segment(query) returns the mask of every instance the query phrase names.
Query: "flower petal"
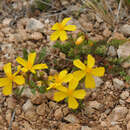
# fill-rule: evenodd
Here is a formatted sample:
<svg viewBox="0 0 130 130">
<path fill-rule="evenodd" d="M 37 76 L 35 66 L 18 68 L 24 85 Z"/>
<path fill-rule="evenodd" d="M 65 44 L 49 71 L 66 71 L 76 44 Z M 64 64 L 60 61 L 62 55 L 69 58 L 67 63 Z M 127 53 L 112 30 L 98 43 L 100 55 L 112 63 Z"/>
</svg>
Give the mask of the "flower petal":
<svg viewBox="0 0 130 130">
<path fill-rule="evenodd" d="M 95 65 L 95 59 L 90 55 L 88 55 L 87 60 L 87 65 L 90 69 L 91 68 Z"/>
<path fill-rule="evenodd" d="M 29 70 L 26 68 L 21 68 L 21 71 L 25 73 Z"/>
<path fill-rule="evenodd" d="M 77 71 L 76 71 L 71 74 L 73 74 L 73 78 L 78 81 L 79 81 L 85 76 L 85 72 L 83 71 L 79 71 L 81 70 Z"/>
<path fill-rule="evenodd" d="M 69 84 L 69 89 L 74 90 L 77 86 L 79 82 L 80 81 L 74 79 L 70 81 Z"/>
<path fill-rule="evenodd" d="M 59 77 L 61 79 L 63 79 L 67 74 L 68 73 L 67 70 L 62 70 L 59 74 L 58 78 Z"/>
<path fill-rule="evenodd" d="M 64 93 L 68 92 L 67 91 L 67 88 L 61 85 L 60 86 L 56 86 L 56 89 Z"/>
<path fill-rule="evenodd" d="M 70 81 L 71 79 L 72 81 L 73 75 L 72 74 L 68 74 L 63 78 L 63 82 L 65 82 L 65 83 Z"/>
<path fill-rule="evenodd" d="M 93 77 L 91 76 L 93 75 L 87 74 L 85 80 L 85 87 L 88 88 L 95 88 L 95 81 Z"/>
<path fill-rule="evenodd" d="M 61 24 L 64 26 L 66 25 L 66 23 L 72 18 L 64 18 L 64 19 Z"/>
<path fill-rule="evenodd" d="M 0 87 L 6 86 L 8 81 L 8 78 L 0 78 Z"/>
<path fill-rule="evenodd" d="M 15 76 L 13 80 L 13 81 L 19 85 L 21 85 L 25 83 L 25 80 L 23 76 Z"/>
<path fill-rule="evenodd" d="M 67 40 L 68 38 L 67 33 L 65 31 L 61 31 L 60 34 L 60 40 L 63 41 Z"/>
<path fill-rule="evenodd" d="M 52 33 L 50 37 L 51 41 L 56 41 L 60 35 L 60 32 L 58 31 L 56 31 Z"/>
<path fill-rule="evenodd" d="M 76 99 L 72 97 L 69 97 L 68 100 L 68 107 L 74 109 L 76 109 L 78 107 L 78 103 Z"/>
<path fill-rule="evenodd" d="M 16 60 L 19 64 L 23 65 L 24 67 L 27 66 L 27 61 L 20 57 L 17 57 Z"/>
<path fill-rule="evenodd" d="M 104 75 L 105 70 L 104 67 L 98 67 L 93 69 L 92 70 L 92 75 L 100 77 Z"/>
<path fill-rule="evenodd" d="M 65 99 L 63 98 L 66 98 L 66 95 L 62 92 L 55 92 L 54 95 L 53 99 L 58 102 Z"/>
<path fill-rule="evenodd" d="M 86 66 L 78 59 L 76 60 L 74 60 L 73 63 L 76 67 L 82 69 L 80 70 L 85 70 Z"/>
<path fill-rule="evenodd" d="M 58 24 L 59 26 L 59 23 L 55 23 L 52 27 L 51 29 L 54 30 L 58 30 L 59 28 Z"/>
<path fill-rule="evenodd" d="M 5 96 L 7 96 L 11 94 L 12 94 L 12 83 L 11 82 L 6 85 L 8 86 L 3 87 L 3 91 L 2 91 Z"/>
<path fill-rule="evenodd" d="M 69 25 L 65 26 L 64 30 L 71 31 L 75 31 L 76 30 L 76 26 L 74 25 Z"/>
<path fill-rule="evenodd" d="M 36 52 L 32 53 L 31 52 L 28 56 L 28 64 L 32 66 L 33 66 L 36 56 Z"/>
<path fill-rule="evenodd" d="M 11 76 L 12 75 L 11 64 L 12 63 L 8 63 L 4 65 L 4 71 L 7 76 Z"/>
<path fill-rule="evenodd" d="M 74 91 L 73 96 L 78 99 L 83 99 L 84 98 L 86 94 L 85 90 L 82 89 Z"/>
<path fill-rule="evenodd" d="M 35 71 L 35 69 L 41 70 L 39 69 L 47 69 L 49 67 L 45 64 L 37 64 L 32 67 Z"/>
</svg>

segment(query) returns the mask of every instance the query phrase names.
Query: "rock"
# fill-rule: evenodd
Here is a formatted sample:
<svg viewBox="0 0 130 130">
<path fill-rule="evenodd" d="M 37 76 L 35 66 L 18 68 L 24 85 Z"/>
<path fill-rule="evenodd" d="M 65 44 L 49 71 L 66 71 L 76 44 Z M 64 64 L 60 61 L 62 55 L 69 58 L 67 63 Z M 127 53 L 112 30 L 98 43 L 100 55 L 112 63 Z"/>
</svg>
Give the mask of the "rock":
<svg viewBox="0 0 130 130">
<path fill-rule="evenodd" d="M 43 102 L 43 98 L 44 96 L 43 95 L 36 92 L 36 94 L 31 96 L 31 102 L 34 104 L 39 105 Z"/>
<path fill-rule="evenodd" d="M 129 111 L 126 117 L 126 121 L 130 121 L 130 108 Z"/>
<path fill-rule="evenodd" d="M 103 22 L 103 18 L 102 20 L 99 15 L 96 15 L 96 19 L 98 23 L 102 23 Z"/>
<path fill-rule="evenodd" d="M 86 126 L 81 126 L 81 130 L 92 130 L 90 127 Z"/>
<path fill-rule="evenodd" d="M 9 26 L 10 23 L 12 19 L 8 18 L 5 18 L 2 23 L 4 26 Z"/>
<path fill-rule="evenodd" d="M 28 120 L 33 121 L 37 121 L 38 116 L 34 110 L 29 110 L 31 111 L 27 111 L 25 114 L 25 116 Z"/>
<path fill-rule="evenodd" d="M 26 97 L 31 98 L 33 95 L 30 89 L 30 88 L 25 87 L 24 90 L 21 95 L 22 97 Z M 20 86 L 21 89 L 23 86 Z"/>
<path fill-rule="evenodd" d="M 120 45 L 118 50 L 117 51 L 118 57 L 121 58 L 126 58 L 130 56 L 130 42 L 129 41 L 127 42 L 122 45 Z M 125 69 L 126 68 L 130 67 L 130 60 L 127 61 L 122 64 L 122 65 Z"/>
<path fill-rule="evenodd" d="M 75 116 L 71 114 L 70 114 L 68 115 L 64 118 L 64 119 L 69 122 L 72 123 L 79 123 L 79 119 Z"/>
<path fill-rule="evenodd" d="M 128 71 L 128 75 L 130 76 L 130 68 Z"/>
<path fill-rule="evenodd" d="M 127 125 L 127 130 L 130 130 L 130 120 Z"/>
<path fill-rule="evenodd" d="M 130 97 L 125 101 L 128 103 L 130 103 Z"/>
<path fill-rule="evenodd" d="M 38 115 L 42 115 L 42 116 L 46 114 L 48 109 L 49 109 L 45 103 L 43 103 L 37 107 L 36 110 L 36 111 Z"/>
<path fill-rule="evenodd" d="M 57 108 L 54 114 L 56 120 L 61 120 L 63 117 L 63 113 L 61 108 L 58 109 Z"/>
<path fill-rule="evenodd" d="M 32 109 L 33 109 L 33 105 L 29 99 L 28 99 L 25 104 L 23 104 L 22 108 L 24 112 L 26 112 Z"/>
<path fill-rule="evenodd" d="M 123 129 L 118 126 L 120 125 L 116 125 L 111 127 L 110 126 L 109 130 L 121 130 Z"/>
<path fill-rule="evenodd" d="M 104 106 L 102 104 L 96 101 L 89 101 L 89 105 L 87 105 L 91 108 L 93 108 L 99 110 Z"/>
<path fill-rule="evenodd" d="M 104 82 L 100 77 L 94 77 L 96 85 L 96 87 L 100 87 Z"/>
<path fill-rule="evenodd" d="M 30 35 L 29 39 L 34 40 L 40 40 L 44 37 L 43 36 L 40 32 L 34 32 Z"/>
<path fill-rule="evenodd" d="M 126 39 L 123 34 L 116 32 L 115 31 L 111 39 L 124 40 Z"/>
<path fill-rule="evenodd" d="M 120 27 L 120 31 L 125 35 L 129 36 L 130 34 L 130 25 L 126 24 Z"/>
<path fill-rule="evenodd" d="M 7 105 L 9 109 L 14 109 L 16 105 L 16 101 L 13 97 L 9 97 L 8 99 L 7 97 L 6 103 L 7 101 Z"/>
<path fill-rule="evenodd" d="M 111 35 L 111 31 L 107 28 L 103 31 L 103 35 L 106 37 L 109 37 Z"/>
<path fill-rule="evenodd" d="M 28 19 L 30 20 L 28 21 L 26 26 L 26 30 L 33 31 L 40 31 L 41 30 L 42 31 L 44 27 L 44 23 L 43 25 L 40 21 L 33 18 L 30 18 L 32 19 Z"/>
<path fill-rule="evenodd" d="M 11 110 L 7 110 L 6 115 L 5 114 L 6 118 L 6 119 L 8 123 L 9 125 L 10 123 L 11 118 L 12 114 L 12 111 Z"/>
<path fill-rule="evenodd" d="M 108 50 L 108 51 L 107 55 L 112 56 L 116 56 L 117 53 L 116 52 L 115 48 L 112 46 L 110 46 Z"/>
<path fill-rule="evenodd" d="M 125 85 L 123 81 L 116 78 L 113 79 L 113 84 L 116 89 L 123 89 L 124 85 Z"/>
<path fill-rule="evenodd" d="M 69 112 L 69 108 L 68 107 L 64 107 L 63 110 L 63 115 L 66 116 Z"/>
<path fill-rule="evenodd" d="M 113 108 L 113 110 L 109 117 L 111 123 L 112 122 L 119 121 L 121 119 L 125 119 L 126 116 L 128 112 L 128 109 L 126 107 L 118 106 L 117 107 L 116 106 L 114 110 Z"/>
<path fill-rule="evenodd" d="M 62 130 L 80 130 L 81 128 L 82 127 L 78 124 L 74 123 L 66 124 L 63 123 L 61 124 L 59 129 Z"/>
<path fill-rule="evenodd" d="M 124 100 L 128 98 L 129 96 L 129 92 L 127 91 L 123 91 L 120 96 L 122 100 L 123 99 Z"/>
</svg>

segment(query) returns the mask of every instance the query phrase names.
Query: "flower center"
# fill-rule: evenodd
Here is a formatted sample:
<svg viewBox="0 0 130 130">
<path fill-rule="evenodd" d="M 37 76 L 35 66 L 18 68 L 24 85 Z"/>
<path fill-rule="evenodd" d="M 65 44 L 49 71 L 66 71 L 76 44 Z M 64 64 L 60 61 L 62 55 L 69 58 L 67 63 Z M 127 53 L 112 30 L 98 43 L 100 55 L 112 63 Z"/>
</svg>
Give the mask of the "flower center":
<svg viewBox="0 0 130 130">
<path fill-rule="evenodd" d="M 91 73 L 92 69 L 92 68 L 87 67 L 86 69 L 86 73 Z"/>
<path fill-rule="evenodd" d="M 62 31 L 64 30 L 64 26 L 60 23 L 58 25 L 59 30 Z"/>
<path fill-rule="evenodd" d="M 31 69 L 32 67 L 32 66 L 29 62 L 27 65 L 28 69 Z"/>
<path fill-rule="evenodd" d="M 73 92 L 73 90 L 72 89 L 68 89 L 67 94 L 68 96 L 72 96 Z"/>
<path fill-rule="evenodd" d="M 8 76 L 9 81 L 10 80 L 13 80 L 14 76 L 12 75 Z"/>
</svg>

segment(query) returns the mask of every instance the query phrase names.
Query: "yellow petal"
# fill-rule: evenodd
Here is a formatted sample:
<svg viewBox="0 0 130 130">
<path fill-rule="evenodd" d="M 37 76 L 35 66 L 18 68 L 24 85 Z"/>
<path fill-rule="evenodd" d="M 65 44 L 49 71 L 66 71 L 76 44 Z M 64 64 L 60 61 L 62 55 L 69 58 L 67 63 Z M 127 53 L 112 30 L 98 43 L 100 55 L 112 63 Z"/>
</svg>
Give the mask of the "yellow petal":
<svg viewBox="0 0 130 130">
<path fill-rule="evenodd" d="M 104 75 L 105 70 L 104 67 L 100 67 L 92 69 L 92 75 L 100 77 Z"/>
<path fill-rule="evenodd" d="M 56 89 L 64 93 L 68 92 L 67 91 L 67 88 L 61 85 L 60 86 L 56 86 Z"/>
<path fill-rule="evenodd" d="M 36 69 L 40 69 L 38 70 L 43 69 L 47 69 L 48 68 L 46 64 L 38 64 L 36 66 L 35 64 L 32 68 L 35 70 Z"/>
<path fill-rule="evenodd" d="M 85 87 L 88 88 L 95 88 L 95 81 L 93 77 L 91 76 L 93 75 L 87 74 L 85 80 Z"/>
<path fill-rule="evenodd" d="M 28 64 L 32 66 L 33 66 L 36 56 L 36 52 L 32 53 L 31 52 L 28 56 Z"/>
<path fill-rule="evenodd" d="M 75 44 L 78 45 L 82 43 L 84 41 L 85 37 L 84 36 L 80 36 L 76 41 Z"/>
<path fill-rule="evenodd" d="M 67 40 L 68 39 L 67 34 L 65 31 L 61 31 L 60 34 L 60 40 L 63 41 Z"/>
<path fill-rule="evenodd" d="M 62 79 L 67 75 L 67 70 L 62 70 L 59 74 L 59 78 Z"/>
<path fill-rule="evenodd" d="M 85 66 L 79 59 L 75 60 L 74 59 L 73 63 L 76 67 L 82 69 L 80 70 L 85 70 L 86 67 Z"/>
<path fill-rule="evenodd" d="M 64 30 L 71 31 L 75 31 L 76 30 L 76 26 L 74 25 L 69 25 L 65 26 Z"/>
<path fill-rule="evenodd" d="M 95 65 L 95 59 L 90 55 L 88 55 L 87 60 L 87 65 L 90 69 L 91 68 Z"/>
<path fill-rule="evenodd" d="M 52 33 L 50 37 L 51 41 L 55 41 L 59 38 L 60 34 L 60 32 L 58 31 L 56 31 Z"/>
<path fill-rule="evenodd" d="M 7 76 L 11 76 L 12 75 L 11 64 L 12 63 L 8 63 L 4 65 L 4 71 Z"/>
<path fill-rule="evenodd" d="M 32 68 L 32 69 L 29 70 L 34 74 L 37 72 Z"/>
<path fill-rule="evenodd" d="M 72 74 L 68 74 L 63 78 L 63 82 L 65 82 L 65 83 L 70 81 L 71 79 L 72 81 L 73 75 Z"/>
<path fill-rule="evenodd" d="M 13 80 L 13 81 L 19 85 L 21 85 L 25 83 L 25 80 L 23 76 L 15 76 Z"/>
<path fill-rule="evenodd" d="M 64 19 L 61 24 L 64 26 L 66 25 L 66 23 L 72 18 L 64 18 Z"/>
<path fill-rule="evenodd" d="M 73 72 L 73 78 L 78 81 L 79 81 L 85 76 L 85 72 L 83 71 L 79 71 L 81 70 Z"/>
<path fill-rule="evenodd" d="M 29 70 L 26 68 L 21 68 L 21 71 L 25 73 Z"/>
<path fill-rule="evenodd" d="M 7 86 L 3 87 L 3 91 L 2 91 L 5 96 L 7 96 L 11 94 L 12 94 L 12 85 L 11 81 L 8 85 L 7 83 Z"/>
<path fill-rule="evenodd" d="M 49 83 L 49 87 L 46 89 L 49 90 L 53 88 L 55 88 L 55 83 Z"/>
<path fill-rule="evenodd" d="M 15 59 L 17 60 L 16 61 L 20 64 L 24 66 L 24 67 L 27 66 L 27 61 L 20 57 L 19 57 Z"/>
<path fill-rule="evenodd" d="M 77 86 L 79 82 L 80 81 L 74 79 L 70 81 L 69 84 L 69 89 L 70 89 L 74 90 Z"/>
<path fill-rule="evenodd" d="M 78 103 L 75 98 L 71 97 L 69 97 L 68 100 L 68 107 L 74 109 L 76 109 L 78 107 Z"/>
<path fill-rule="evenodd" d="M 55 92 L 54 95 L 54 97 L 53 97 L 55 101 L 59 102 L 60 101 L 64 99 L 65 97 L 66 99 L 66 95 L 62 92 Z"/>
<path fill-rule="evenodd" d="M 59 23 L 55 23 L 52 27 L 51 29 L 54 30 L 58 30 L 59 28 Z"/>
<path fill-rule="evenodd" d="M 74 91 L 73 96 L 78 99 L 83 99 L 84 98 L 86 94 L 85 90 L 79 89 L 81 90 L 78 90 Z"/>
<path fill-rule="evenodd" d="M 17 66 L 17 70 L 13 75 L 13 76 L 17 75 L 20 71 L 21 70 L 21 66 L 19 65 Z"/>
<path fill-rule="evenodd" d="M 0 78 L 0 87 L 6 86 L 8 81 L 8 78 Z"/>
</svg>

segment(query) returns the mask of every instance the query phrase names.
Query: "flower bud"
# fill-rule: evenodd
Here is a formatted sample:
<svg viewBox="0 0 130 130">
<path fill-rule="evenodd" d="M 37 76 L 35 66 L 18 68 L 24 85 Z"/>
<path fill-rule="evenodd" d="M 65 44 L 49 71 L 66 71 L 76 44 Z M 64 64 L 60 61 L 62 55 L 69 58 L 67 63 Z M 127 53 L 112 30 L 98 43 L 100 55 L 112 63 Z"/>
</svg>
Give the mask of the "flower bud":
<svg viewBox="0 0 130 130">
<path fill-rule="evenodd" d="M 79 36 L 75 43 L 77 45 L 81 44 L 84 40 L 86 38 L 84 36 L 80 36 L 80 38 Z"/>
</svg>

